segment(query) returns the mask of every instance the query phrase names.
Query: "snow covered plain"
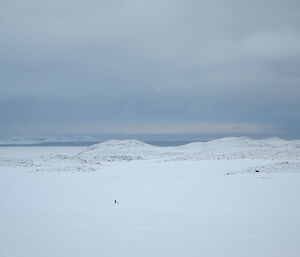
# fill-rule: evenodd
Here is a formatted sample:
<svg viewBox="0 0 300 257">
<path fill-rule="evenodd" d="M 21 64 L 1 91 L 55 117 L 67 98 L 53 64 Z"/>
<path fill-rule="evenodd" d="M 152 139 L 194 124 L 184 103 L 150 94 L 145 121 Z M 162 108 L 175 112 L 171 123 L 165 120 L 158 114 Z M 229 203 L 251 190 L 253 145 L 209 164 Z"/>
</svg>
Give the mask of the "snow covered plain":
<svg viewBox="0 0 300 257">
<path fill-rule="evenodd" d="M 225 138 L 204 143 L 194 143 L 178 147 L 156 147 L 135 140 L 117 141 L 109 141 L 89 147 L 0 147 L 0 257 L 64 257 L 99 256 L 112 257 L 157 256 L 161 257 L 174 256 L 231 256 L 262 256 L 295 257 L 300 255 L 300 140 L 288 141 L 277 139 L 254 140 L 247 138 Z"/>
</svg>

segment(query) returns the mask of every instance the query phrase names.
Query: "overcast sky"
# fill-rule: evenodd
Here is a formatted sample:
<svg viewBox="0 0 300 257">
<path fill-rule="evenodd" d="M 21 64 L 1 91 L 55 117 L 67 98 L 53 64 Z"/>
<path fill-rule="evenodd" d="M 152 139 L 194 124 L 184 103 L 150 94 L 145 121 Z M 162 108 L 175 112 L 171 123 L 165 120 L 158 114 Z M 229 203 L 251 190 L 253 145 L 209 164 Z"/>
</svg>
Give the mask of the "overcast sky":
<svg viewBox="0 0 300 257">
<path fill-rule="evenodd" d="M 259 133 L 264 132 L 297 133 L 300 129 L 300 0 L 203 0 L 156 0 L 146 1 L 116 0 L 112 1 L 90 0 L 1 0 L 0 8 L 0 133 L 103 133 L 107 132 L 116 133 Z"/>
</svg>

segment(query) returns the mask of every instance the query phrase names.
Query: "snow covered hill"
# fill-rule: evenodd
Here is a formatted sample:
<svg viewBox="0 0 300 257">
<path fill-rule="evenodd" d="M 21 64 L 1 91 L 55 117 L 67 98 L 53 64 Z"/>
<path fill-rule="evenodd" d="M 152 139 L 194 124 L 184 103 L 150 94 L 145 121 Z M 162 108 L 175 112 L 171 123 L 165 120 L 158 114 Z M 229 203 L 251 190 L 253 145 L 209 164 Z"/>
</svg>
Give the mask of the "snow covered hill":
<svg viewBox="0 0 300 257">
<path fill-rule="evenodd" d="M 16 155 L 11 158 L 6 157 L 0 154 L 0 166 L 13 167 L 32 167 L 37 171 L 94 171 L 100 168 L 101 165 L 117 162 L 146 161 L 157 162 L 191 161 L 210 160 L 239 160 L 243 159 L 256 160 L 269 160 L 278 164 L 271 169 L 281 170 L 277 167 L 295 171 L 300 171 L 300 140 L 289 141 L 276 138 L 271 138 L 260 140 L 255 140 L 243 137 L 236 137 L 234 138 L 224 138 L 207 142 L 197 142 L 175 147 L 162 147 L 150 145 L 140 141 L 134 140 L 112 140 L 104 142 L 88 147 L 78 147 L 77 153 L 74 149 L 70 155 L 63 154 L 60 147 L 52 147 L 51 154 L 41 154 L 43 148 L 31 148 L 29 152 L 34 149 L 37 153 L 32 156 L 20 157 Z M 289 161 L 289 165 L 280 165 L 287 161 Z"/>
<path fill-rule="evenodd" d="M 163 147 L 153 146 L 137 140 L 112 140 L 97 144 L 87 148 L 74 157 L 81 160 L 102 162 L 121 161 L 141 160 L 158 159 L 168 161 L 188 160 L 215 159 L 265 159 L 282 160 L 287 159 L 300 160 L 300 140 L 289 141 L 276 138 L 270 138 L 262 140 L 255 140 L 243 137 L 237 137 L 235 138 L 224 138 L 207 142 L 198 142 L 176 147 Z"/>
<path fill-rule="evenodd" d="M 121 161 L 144 160 L 155 159 L 172 158 L 179 155 L 184 154 L 176 150 L 177 147 L 162 147 L 150 145 L 140 141 L 134 140 L 112 140 L 101 143 L 88 147 L 77 155 L 74 157 L 81 160 L 102 162 Z"/>
</svg>

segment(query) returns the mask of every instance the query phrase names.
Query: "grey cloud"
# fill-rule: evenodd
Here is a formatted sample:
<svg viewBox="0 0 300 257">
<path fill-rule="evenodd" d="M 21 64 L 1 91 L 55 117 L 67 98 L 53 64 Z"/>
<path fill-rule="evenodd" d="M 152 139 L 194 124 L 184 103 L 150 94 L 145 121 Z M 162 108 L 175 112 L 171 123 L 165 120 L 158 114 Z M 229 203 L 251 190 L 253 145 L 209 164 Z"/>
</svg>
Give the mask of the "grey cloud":
<svg viewBox="0 0 300 257">
<path fill-rule="evenodd" d="M 109 128 L 109 124 L 125 124 L 139 127 L 148 124 L 155 126 L 168 122 L 185 128 L 199 122 L 261 124 L 289 132 L 299 130 L 300 126 L 298 110 L 300 91 L 299 85 L 300 39 L 300 1 L 220 1 L 126 1 L 15 1 L 2 1 L 0 8 L 0 96 L 2 132 L 18 130 L 25 121 L 27 129 L 44 130 L 45 124 L 58 124 L 58 130 L 67 124 L 80 131 L 83 124 L 100 124 Z"/>
</svg>

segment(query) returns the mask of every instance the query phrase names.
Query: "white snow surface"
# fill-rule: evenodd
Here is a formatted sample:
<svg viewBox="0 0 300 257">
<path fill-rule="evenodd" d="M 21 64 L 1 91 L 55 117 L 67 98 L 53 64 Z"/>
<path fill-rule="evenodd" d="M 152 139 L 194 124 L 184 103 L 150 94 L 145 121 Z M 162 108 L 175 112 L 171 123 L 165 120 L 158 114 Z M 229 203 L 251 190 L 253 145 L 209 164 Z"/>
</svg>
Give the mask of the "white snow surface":
<svg viewBox="0 0 300 257">
<path fill-rule="evenodd" d="M 103 142 L 90 147 L 0 147 L 0 257 L 80 257 L 84 256 L 127 257 L 143 256 L 148 257 L 196 257 L 200 256 L 213 257 L 283 257 L 300 257 L 300 179 L 299 140 L 291 141 L 276 139 L 253 140 L 246 138 L 226 138 L 203 143 L 194 143 L 177 147 L 157 147 L 133 140 Z"/>
</svg>

